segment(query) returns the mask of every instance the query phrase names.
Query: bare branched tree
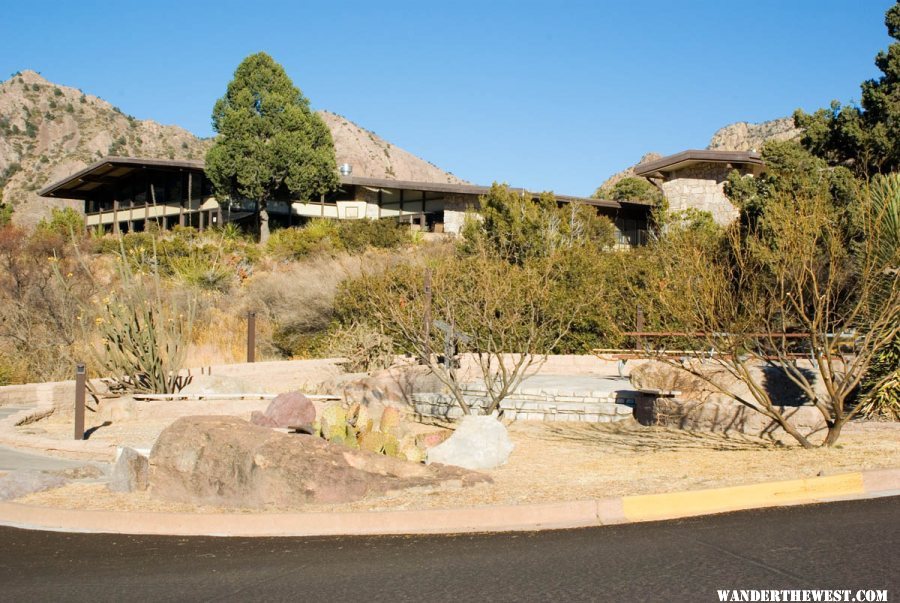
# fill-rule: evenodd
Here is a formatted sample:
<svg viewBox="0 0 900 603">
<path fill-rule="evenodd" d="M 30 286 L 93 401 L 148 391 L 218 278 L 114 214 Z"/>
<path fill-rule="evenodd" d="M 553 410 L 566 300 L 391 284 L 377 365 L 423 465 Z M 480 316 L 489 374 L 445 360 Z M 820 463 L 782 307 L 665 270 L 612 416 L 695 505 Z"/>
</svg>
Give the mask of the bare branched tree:
<svg viewBox="0 0 900 603">
<path fill-rule="evenodd" d="M 899 246 L 886 253 L 887 240 L 897 240 L 896 225 L 871 193 L 862 196 L 857 232 L 848 231 L 840 222 L 838 213 L 824 195 L 782 196 L 772 199 L 760 220 L 742 230 L 737 224 L 729 231 L 723 245 L 704 244 L 676 232 L 661 243 L 669 281 L 683 286 L 661 288 L 660 305 L 672 324 L 689 325 L 696 331 L 687 334 L 697 351 L 748 387 L 750 396 L 739 396 L 720 384 L 700 362 L 679 363 L 662 355 L 661 359 L 681 367 L 711 384 L 713 388 L 773 420 L 804 447 L 815 446 L 788 421 L 779 400 L 774 400 L 753 366 L 766 366 L 785 375 L 823 416 L 828 430 L 822 445 L 831 446 L 838 440 L 841 430 L 861 409 L 864 398 L 855 395 L 877 352 L 895 338 L 900 328 L 900 281 L 897 270 Z"/>
<path fill-rule="evenodd" d="M 390 334 L 421 362 L 447 387 L 465 414 L 471 414 L 474 410 L 465 397 L 459 369 L 453 357 L 457 352 L 474 355 L 489 398 L 485 412 L 490 413 L 498 409 L 503 399 L 510 395 L 528 375 L 537 370 L 547 355 L 569 331 L 590 300 L 564 295 L 562 289 L 571 285 L 556 258 L 532 262 L 525 266 L 512 264 L 482 251 L 470 256 L 445 258 L 427 270 L 406 266 L 398 268 L 381 277 L 369 277 L 367 284 L 368 317 L 384 332 Z M 556 303 L 564 297 L 569 300 L 565 308 Z"/>
</svg>

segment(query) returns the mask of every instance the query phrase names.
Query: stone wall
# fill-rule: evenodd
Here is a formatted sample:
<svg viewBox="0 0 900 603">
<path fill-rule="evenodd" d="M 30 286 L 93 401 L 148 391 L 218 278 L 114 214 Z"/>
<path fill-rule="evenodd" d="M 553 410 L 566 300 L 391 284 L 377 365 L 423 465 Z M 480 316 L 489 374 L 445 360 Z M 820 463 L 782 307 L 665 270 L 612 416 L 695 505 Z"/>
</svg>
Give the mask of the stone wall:
<svg viewBox="0 0 900 603">
<path fill-rule="evenodd" d="M 540 389 L 521 388 L 501 402 L 500 409 L 504 419 L 513 420 L 564 421 L 585 422 L 612 422 L 630 420 L 640 393 L 632 391 L 547 391 Z M 411 398 L 416 413 L 422 416 L 452 419 L 464 416 L 453 395 L 437 393 L 414 393 Z M 463 397 L 472 408 L 483 410 L 489 401 L 486 392 L 466 388 Z"/>
<path fill-rule="evenodd" d="M 716 222 L 723 225 L 729 224 L 739 216 L 738 209 L 729 201 L 724 192 L 724 185 L 728 175 L 734 168 L 726 164 L 708 163 L 701 163 L 670 173 L 661 186 L 671 211 L 680 211 L 691 208 L 711 213 Z"/>
<path fill-rule="evenodd" d="M 732 400 L 714 400 L 703 402 L 672 397 L 655 397 L 650 395 L 637 397 L 634 418 L 643 425 L 672 427 L 692 431 L 706 431 L 725 434 L 736 433 L 780 441 L 794 441 L 778 423 L 759 412 Z M 780 406 L 776 407 L 792 426 L 805 436 L 817 439 L 825 434 L 826 426 L 824 418 L 818 409 L 810 405 L 790 406 Z"/>
<path fill-rule="evenodd" d="M 470 195 L 453 195 L 447 194 L 444 200 L 444 233 L 460 234 L 465 220 L 466 210 L 473 205 L 473 197 Z"/>
</svg>

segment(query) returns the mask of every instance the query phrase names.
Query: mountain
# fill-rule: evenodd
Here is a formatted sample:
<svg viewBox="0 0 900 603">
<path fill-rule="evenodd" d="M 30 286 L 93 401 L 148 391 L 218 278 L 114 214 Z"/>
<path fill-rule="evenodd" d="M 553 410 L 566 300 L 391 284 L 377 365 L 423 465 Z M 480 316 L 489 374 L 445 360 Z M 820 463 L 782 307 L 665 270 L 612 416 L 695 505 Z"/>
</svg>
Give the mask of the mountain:
<svg viewBox="0 0 900 603">
<path fill-rule="evenodd" d="M 327 111 L 317 111 L 330 130 L 334 141 L 336 157 L 338 165 L 345 163 L 352 165 L 352 175 L 399 180 L 457 184 L 465 182 L 452 174 L 444 171 L 432 164 L 382 139 L 372 132 L 361 127 L 340 115 Z"/>
<path fill-rule="evenodd" d="M 799 139 L 802 131 L 794 126 L 793 118 L 787 117 L 759 123 L 737 122 L 721 128 L 714 133 L 708 146 L 707 150 L 740 151 L 759 150 L 765 142 L 772 140 L 782 141 Z M 609 191 L 620 179 L 634 175 L 634 169 L 642 163 L 662 157 L 657 153 L 651 152 L 644 155 L 638 163 L 609 177 L 597 190 L 597 194 L 602 196 L 603 191 Z"/>
<path fill-rule="evenodd" d="M 170 159 L 203 159 L 213 139 L 201 139 L 179 126 L 165 126 L 150 120 L 140 120 L 126 114 L 106 101 L 73 88 L 54 84 L 33 71 L 23 71 L 0 83 L 0 186 L 3 201 L 15 206 L 14 221 L 24 225 L 32 225 L 48 214 L 51 207 L 65 206 L 66 202 L 37 197 L 36 191 L 106 156 L 114 155 Z M 347 119 L 326 111 L 319 111 L 320 115 L 332 131 L 338 164 L 349 163 L 355 176 L 448 183 L 464 182 L 428 162 L 384 140 Z M 81 207 L 80 202 L 73 202 L 72 207 Z"/>
</svg>

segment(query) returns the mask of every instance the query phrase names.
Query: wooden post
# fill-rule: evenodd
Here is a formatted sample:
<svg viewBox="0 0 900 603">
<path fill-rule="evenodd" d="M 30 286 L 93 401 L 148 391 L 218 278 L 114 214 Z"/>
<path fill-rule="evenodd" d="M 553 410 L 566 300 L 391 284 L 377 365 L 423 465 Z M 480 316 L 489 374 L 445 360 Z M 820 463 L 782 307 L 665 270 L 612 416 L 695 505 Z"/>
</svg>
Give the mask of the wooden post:
<svg viewBox="0 0 900 603">
<path fill-rule="evenodd" d="M 430 268 L 426 268 L 424 276 L 424 291 L 425 297 L 423 315 L 423 334 L 425 345 L 426 357 L 429 358 L 431 354 L 430 345 L 431 311 L 432 301 L 432 273 Z"/>
<path fill-rule="evenodd" d="M 85 404 L 86 378 L 86 368 L 84 363 L 78 363 L 76 366 L 75 391 L 74 435 L 75 440 L 84 440 Z"/>
<path fill-rule="evenodd" d="M 256 328 L 256 312 L 252 311 L 248 313 L 247 332 L 247 362 L 251 363 L 255 362 L 255 358 L 256 336 L 255 332 Z"/>
<path fill-rule="evenodd" d="M 636 308 L 636 319 L 635 326 L 637 332 L 643 332 L 645 327 L 645 320 L 643 308 L 639 303 Z M 636 340 L 637 345 L 638 349 L 643 349 L 643 338 L 639 336 Z"/>
<path fill-rule="evenodd" d="M 324 217 L 325 213 L 324 211 L 325 207 L 325 195 L 321 193 L 320 198 L 320 217 Z"/>
<path fill-rule="evenodd" d="M 120 233 L 118 209 L 119 209 L 119 203 L 117 200 L 113 200 L 113 234 L 117 235 Z"/>
<path fill-rule="evenodd" d="M 377 217 L 379 220 L 382 216 L 383 191 L 380 187 L 379 187 L 378 192 L 377 201 L 378 205 L 377 210 Z"/>
</svg>

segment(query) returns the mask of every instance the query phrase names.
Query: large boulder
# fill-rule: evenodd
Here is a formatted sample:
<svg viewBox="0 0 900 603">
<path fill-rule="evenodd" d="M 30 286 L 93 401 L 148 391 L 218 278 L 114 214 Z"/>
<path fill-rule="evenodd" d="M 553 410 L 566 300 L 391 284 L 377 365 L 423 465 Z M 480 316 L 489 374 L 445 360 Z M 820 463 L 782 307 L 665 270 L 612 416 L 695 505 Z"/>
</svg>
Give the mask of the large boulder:
<svg viewBox="0 0 900 603">
<path fill-rule="evenodd" d="M 342 503 L 405 488 L 436 488 L 459 487 L 491 480 L 486 476 L 450 467 L 422 465 L 349 448 L 311 436 L 288 434 L 251 424 L 235 417 L 215 416 L 195 416 L 180 418 L 162 432 L 150 453 L 150 493 L 156 497 L 175 501 L 223 506 L 254 507 L 274 506 L 283 507 L 306 503 Z"/>
<path fill-rule="evenodd" d="M 264 412 L 254 411 L 251 415 L 251 423 L 266 427 L 286 428 L 307 426 L 312 424 L 316 418 L 316 409 L 311 400 L 299 392 L 281 393 L 274 398 Z"/>
<path fill-rule="evenodd" d="M 469 415 L 463 417 L 454 433 L 445 441 L 427 451 L 427 463 L 440 463 L 475 470 L 493 469 L 506 463 L 515 445 L 510 441 L 506 427 L 495 416 L 483 416 Z"/>
</svg>

